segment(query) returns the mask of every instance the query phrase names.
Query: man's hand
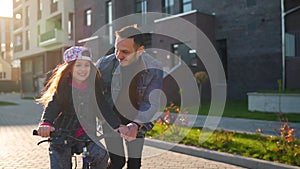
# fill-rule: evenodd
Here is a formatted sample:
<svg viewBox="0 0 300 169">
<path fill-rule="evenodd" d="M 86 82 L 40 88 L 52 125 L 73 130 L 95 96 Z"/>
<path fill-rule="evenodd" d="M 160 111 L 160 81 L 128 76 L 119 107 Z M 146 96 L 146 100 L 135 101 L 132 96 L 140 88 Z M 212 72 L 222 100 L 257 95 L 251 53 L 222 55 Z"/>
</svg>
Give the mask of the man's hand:
<svg viewBox="0 0 300 169">
<path fill-rule="evenodd" d="M 47 125 L 40 125 L 38 128 L 38 135 L 42 137 L 50 137 L 50 132 L 56 131 L 55 130 L 55 128 L 51 126 Z"/>
<path fill-rule="evenodd" d="M 130 141 L 135 140 L 138 132 L 138 128 L 137 124 L 133 123 L 131 123 L 127 124 L 125 127 L 125 125 L 121 125 L 118 129 L 118 130 L 120 133 L 121 137 L 122 137 L 128 141 Z"/>
</svg>

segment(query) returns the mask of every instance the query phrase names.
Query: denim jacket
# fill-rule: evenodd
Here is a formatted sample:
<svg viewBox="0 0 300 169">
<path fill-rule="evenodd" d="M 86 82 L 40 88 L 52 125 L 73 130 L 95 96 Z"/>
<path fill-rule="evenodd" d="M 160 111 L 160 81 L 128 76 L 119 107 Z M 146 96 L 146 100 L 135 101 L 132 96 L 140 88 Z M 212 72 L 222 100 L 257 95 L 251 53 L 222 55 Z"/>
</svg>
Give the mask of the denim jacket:
<svg viewBox="0 0 300 169">
<path fill-rule="evenodd" d="M 160 93 L 161 95 L 163 77 L 162 64 L 156 59 L 151 56 L 148 53 L 144 52 L 141 56 L 141 63 L 138 69 L 139 70 L 139 74 L 136 91 L 137 97 L 138 113 L 135 117 L 134 121 L 145 123 L 150 122 L 152 118 L 157 111 L 160 105 Z M 118 97 L 120 90 L 122 86 L 122 82 L 121 78 L 122 74 L 120 70 L 121 69 L 115 55 L 114 54 L 100 58 L 96 64 L 96 67 L 100 70 L 104 84 L 104 96 L 109 103 L 112 108 L 115 102 Z"/>
</svg>

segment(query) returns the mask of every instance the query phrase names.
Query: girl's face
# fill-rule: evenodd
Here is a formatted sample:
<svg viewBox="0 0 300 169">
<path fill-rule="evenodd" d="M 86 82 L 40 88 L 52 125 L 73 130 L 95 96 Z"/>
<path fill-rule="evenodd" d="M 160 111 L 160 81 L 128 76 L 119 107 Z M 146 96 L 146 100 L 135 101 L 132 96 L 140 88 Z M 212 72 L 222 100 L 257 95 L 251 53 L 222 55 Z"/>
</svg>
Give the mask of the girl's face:
<svg viewBox="0 0 300 169">
<path fill-rule="evenodd" d="M 90 75 L 91 65 L 90 61 L 86 60 L 76 60 L 76 61 L 73 68 L 73 80 L 77 82 L 79 84 L 85 81 L 85 79 L 86 81 L 89 75 Z"/>
</svg>

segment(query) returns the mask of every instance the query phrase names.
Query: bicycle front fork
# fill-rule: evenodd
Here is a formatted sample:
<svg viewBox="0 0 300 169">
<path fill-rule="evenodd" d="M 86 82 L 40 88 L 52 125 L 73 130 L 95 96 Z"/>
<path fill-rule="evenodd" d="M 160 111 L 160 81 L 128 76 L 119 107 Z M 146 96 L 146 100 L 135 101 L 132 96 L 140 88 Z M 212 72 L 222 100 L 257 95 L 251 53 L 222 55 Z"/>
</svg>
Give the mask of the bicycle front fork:
<svg viewBox="0 0 300 169">
<path fill-rule="evenodd" d="M 87 150 L 87 146 L 84 146 L 83 149 L 82 155 L 83 169 L 90 169 L 90 165 L 91 163 L 89 157 L 89 152 Z"/>
</svg>

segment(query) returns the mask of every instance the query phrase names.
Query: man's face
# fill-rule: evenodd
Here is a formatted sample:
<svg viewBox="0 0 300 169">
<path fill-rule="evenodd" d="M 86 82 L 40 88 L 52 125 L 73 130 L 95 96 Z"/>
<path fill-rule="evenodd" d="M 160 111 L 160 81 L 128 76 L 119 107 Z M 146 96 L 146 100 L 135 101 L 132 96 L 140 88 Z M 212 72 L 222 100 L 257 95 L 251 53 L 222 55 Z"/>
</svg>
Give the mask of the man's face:
<svg viewBox="0 0 300 169">
<path fill-rule="evenodd" d="M 115 43 L 115 54 L 117 59 L 120 63 L 120 65 L 124 67 L 136 62 L 141 55 L 144 50 L 144 46 L 140 46 L 137 50 L 135 46 L 134 47 L 134 42 L 133 38 L 123 38 L 117 37 Z"/>
</svg>

